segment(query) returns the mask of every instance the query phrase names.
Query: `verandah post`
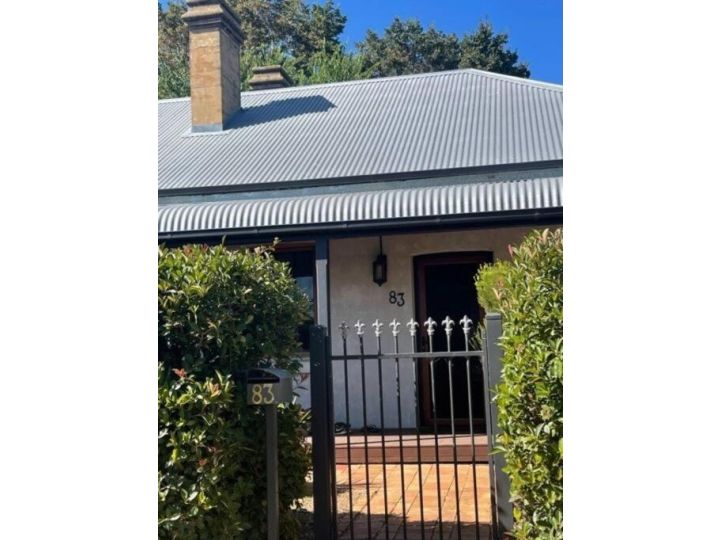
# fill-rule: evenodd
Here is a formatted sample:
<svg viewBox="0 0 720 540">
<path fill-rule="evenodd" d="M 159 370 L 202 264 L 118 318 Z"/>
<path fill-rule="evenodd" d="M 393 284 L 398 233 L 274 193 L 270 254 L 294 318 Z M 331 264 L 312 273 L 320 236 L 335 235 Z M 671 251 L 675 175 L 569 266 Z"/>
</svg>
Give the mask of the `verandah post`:
<svg viewBox="0 0 720 540">
<path fill-rule="evenodd" d="M 329 256 L 329 242 L 327 238 L 318 238 L 315 242 L 315 262 L 317 325 L 310 328 L 310 372 L 313 475 L 314 533 L 315 537 L 331 540 L 335 538 L 335 497 L 334 415 L 332 371 L 330 341 Z"/>
</svg>

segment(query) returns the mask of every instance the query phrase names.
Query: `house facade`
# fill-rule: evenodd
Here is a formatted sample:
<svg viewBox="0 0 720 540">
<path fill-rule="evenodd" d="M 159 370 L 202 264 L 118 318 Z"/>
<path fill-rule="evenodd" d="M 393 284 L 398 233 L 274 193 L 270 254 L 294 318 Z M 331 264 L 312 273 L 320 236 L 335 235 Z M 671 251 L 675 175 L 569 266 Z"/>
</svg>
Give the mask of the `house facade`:
<svg viewBox="0 0 720 540">
<path fill-rule="evenodd" d="M 221 1 L 190 1 L 186 19 L 190 28 L 191 97 L 158 101 L 158 240 L 168 245 L 196 242 L 249 246 L 280 240 L 277 257 L 289 263 L 298 282 L 313 300 L 312 321 L 328 327 L 334 355 L 343 352 L 339 324 L 364 321 L 375 345 L 370 323 L 433 319 L 470 317 L 475 323 L 484 315 L 477 304 L 472 279 L 479 265 L 508 257 L 507 245 L 517 243 L 532 229 L 562 226 L 562 86 L 471 69 L 299 87 L 293 87 L 280 67 L 265 67 L 256 74 L 251 91 L 241 92 L 237 56 L 242 45 L 237 16 Z M 425 412 L 416 418 L 412 405 L 416 398 L 411 384 L 401 387 L 403 427 L 430 421 Z M 337 420 L 345 420 L 344 373 L 334 373 Z M 378 400 L 368 392 L 367 423 L 380 425 Z M 351 365 L 348 374 L 351 397 L 357 395 L 361 368 Z M 354 427 L 362 426 L 360 402 L 350 398 L 350 423 Z M 386 405 L 383 422 L 389 427 L 400 425 L 396 408 Z M 411 362 L 401 365 L 401 379 L 409 381 L 414 376 Z M 366 371 L 368 388 L 376 388 L 377 368 Z M 309 405 L 307 378 L 299 390 L 301 403 Z M 408 331 L 399 335 L 402 350 L 411 347 Z M 382 378 L 395 381 L 394 366 L 386 365 Z M 394 402 L 395 388 L 387 384 L 386 403 Z M 387 331 L 381 337 L 383 349 L 393 347 Z M 350 353 L 358 352 L 352 340 Z"/>
</svg>

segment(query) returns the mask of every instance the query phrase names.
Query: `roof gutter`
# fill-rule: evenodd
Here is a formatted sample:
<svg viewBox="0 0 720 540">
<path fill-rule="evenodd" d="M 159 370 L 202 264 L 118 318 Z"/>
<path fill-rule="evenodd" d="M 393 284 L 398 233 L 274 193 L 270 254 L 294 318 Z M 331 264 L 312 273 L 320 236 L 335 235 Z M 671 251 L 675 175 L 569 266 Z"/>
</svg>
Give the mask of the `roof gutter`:
<svg viewBox="0 0 720 540">
<path fill-rule="evenodd" d="M 563 207 L 506 212 L 465 214 L 450 216 L 431 216 L 419 218 L 410 218 L 387 220 L 375 220 L 298 225 L 275 227 L 265 227 L 162 233 L 158 234 L 158 242 L 173 245 L 185 243 L 215 243 L 226 240 L 230 243 L 237 243 L 245 240 L 259 243 L 273 240 L 275 237 L 299 239 L 311 239 L 319 236 L 328 237 L 337 237 L 360 236 L 381 233 L 403 234 L 431 230 L 443 230 L 459 228 L 485 228 L 503 226 L 562 224 Z"/>
<path fill-rule="evenodd" d="M 563 159 L 507 164 L 418 171 L 356 176 L 275 182 L 257 183 L 170 189 L 158 189 L 158 198 L 167 197 L 224 194 L 229 193 L 292 189 L 394 181 L 415 180 L 430 178 L 458 176 L 473 174 L 487 174 L 555 168 L 561 168 L 563 164 Z"/>
</svg>

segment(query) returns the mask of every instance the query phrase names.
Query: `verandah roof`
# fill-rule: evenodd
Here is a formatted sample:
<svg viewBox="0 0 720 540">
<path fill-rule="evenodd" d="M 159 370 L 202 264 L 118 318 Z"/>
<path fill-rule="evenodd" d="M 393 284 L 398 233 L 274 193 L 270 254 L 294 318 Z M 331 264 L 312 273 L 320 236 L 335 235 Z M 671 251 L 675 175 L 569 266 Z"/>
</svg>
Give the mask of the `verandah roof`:
<svg viewBox="0 0 720 540">
<path fill-rule="evenodd" d="M 183 232 L 218 231 L 311 225 L 318 227 L 324 224 L 398 220 L 414 218 L 469 215 L 510 212 L 530 212 L 558 208 L 562 209 L 562 169 L 553 170 L 499 174 L 484 178 L 432 180 L 432 186 L 422 182 L 399 182 L 383 184 L 379 186 L 351 186 L 347 192 L 314 194 L 312 189 L 289 197 L 289 190 L 276 192 L 274 197 L 267 193 L 227 195 L 217 200 L 198 200 L 160 205 L 158 213 L 158 230 L 160 236 Z"/>
</svg>

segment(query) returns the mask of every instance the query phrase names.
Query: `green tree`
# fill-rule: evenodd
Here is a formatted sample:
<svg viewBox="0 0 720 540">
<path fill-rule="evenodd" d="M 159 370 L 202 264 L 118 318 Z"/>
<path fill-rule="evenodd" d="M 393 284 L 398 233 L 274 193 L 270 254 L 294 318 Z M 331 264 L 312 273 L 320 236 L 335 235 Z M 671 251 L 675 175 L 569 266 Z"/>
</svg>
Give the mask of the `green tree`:
<svg viewBox="0 0 720 540">
<path fill-rule="evenodd" d="M 243 75 L 243 89 L 247 89 L 252 67 L 271 64 L 281 64 L 298 85 L 323 83 L 365 78 L 420 73 L 470 67 L 528 78 L 530 74 L 527 64 L 519 62 L 517 52 L 507 48 L 509 38 L 506 33 L 494 33 L 490 22 L 481 22 L 476 31 L 459 38 L 453 33 L 446 33 L 431 26 L 425 29 L 417 19 L 402 20 L 396 17 L 380 36 L 371 29 L 357 46 L 358 54 L 348 53 L 339 41 L 347 20 L 334 0 L 327 0 L 322 4 L 309 4 L 304 0 L 227 0 L 240 16 L 243 38 L 240 64 Z M 183 97 L 189 95 L 188 29 L 182 18 L 187 8 L 183 0 L 171 0 L 165 9 L 158 3 L 158 98 Z"/>
<path fill-rule="evenodd" d="M 425 30 L 417 19 L 402 20 L 396 17 L 381 36 L 371 30 L 367 32 L 365 39 L 358 44 L 358 49 L 363 57 L 365 67 L 370 70 L 375 77 L 420 73 L 471 67 L 527 78 L 530 74 L 527 64 L 518 63 L 518 53 L 507 48 L 509 38 L 506 33 L 494 34 L 490 22 L 482 22 L 476 31 L 469 34 L 460 39 L 454 33 L 445 33 L 432 27 Z"/>
<path fill-rule="evenodd" d="M 165 11 L 158 2 L 158 95 L 159 99 L 185 96 L 189 95 L 188 31 L 182 17 L 186 10 L 184 3 L 170 2 Z"/>
<path fill-rule="evenodd" d="M 378 77 L 418 73 L 457 68 L 460 57 L 459 41 L 454 34 L 448 34 L 431 27 L 426 32 L 418 20 L 411 19 L 405 22 L 396 17 L 381 37 L 369 29 L 364 40 L 358 44 L 358 50 L 363 57 L 366 68 L 372 71 L 374 77 Z"/>
<path fill-rule="evenodd" d="M 527 63 L 518 63 L 518 53 L 507 48 L 509 37 L 506 33 L 493 33 L 492 25 L 487 21 L 482 21 L 476 31 L 465 36 L 460 43 L 460 57 L 459 68 L 476 68 L 484 70 L 527 78 L 531 75 Z"/>
<path fill-rule="evenodd" d="M 370 78 L 371 73 L 364 65 L 363 59 L 357 55 L 346 54 L 341 51 L 333 52 L 319 52 L 312 56 L 305 67 L 297 76 L 296 83 L 300 85 L 317 84 L 364 79 Z"/>
<path fill-rule="evenodd" d="M 338 38 L 344 30 L 347 19 L 342 13 L 333 0 L 328 0 L 323 4 L 313 4 L 310 8 L 307 40 L 311 47 L 304 53 L 311 56 L 320 52 L 330 54 L 342 52 L 343 48 Z"/>
<path fill-rule="evenodd" d="M 281 2 L 277 0 L 229 0 L 229 3 L 239 15 L 243 36 L 243 47 L 251 49 L 275 42 L 280 34 L 280 27 L 285 25 L 280 23 L 280 14 Z"/>
<path fill-rule="evenodd" d="M 310 57 L 319 52 L 334 52 L 342 49 L 338 38 L 344 29 L 347 18 L 342 13 L 333 0 L 328 0 L 323 4 L 307 5 L 304 0 L 229 0 L 230 5 L 234 7 L 240 17 L 244 35 L 243 48 L 254 51 L 263 50 L 278 50 L 294 58 L 301 64 L 306 63 Z"/>
<path fill-rule="evenodd" d="M 328 0 L 323 4 L 307 5 L 304 0 L 227 0 L 240 17 L 243 41 L 240 63 L 243 76 L 243 88 L 247 89 L 252 67 L 271 64 L 281 64 L 298 84 L 304 84 L 344 80 L 353 73 L 362 78 L 357 61 L 344 53 L 339 37 L 343 31 L 347 20 L 333 0 Z M 189 83 L 188 31 L 182 17 L 188 8 L 183 0 L 172 0 L 164 10 L 158 3 L 158 98 L 184 97 L 190 94 Z"/>
</svg>

